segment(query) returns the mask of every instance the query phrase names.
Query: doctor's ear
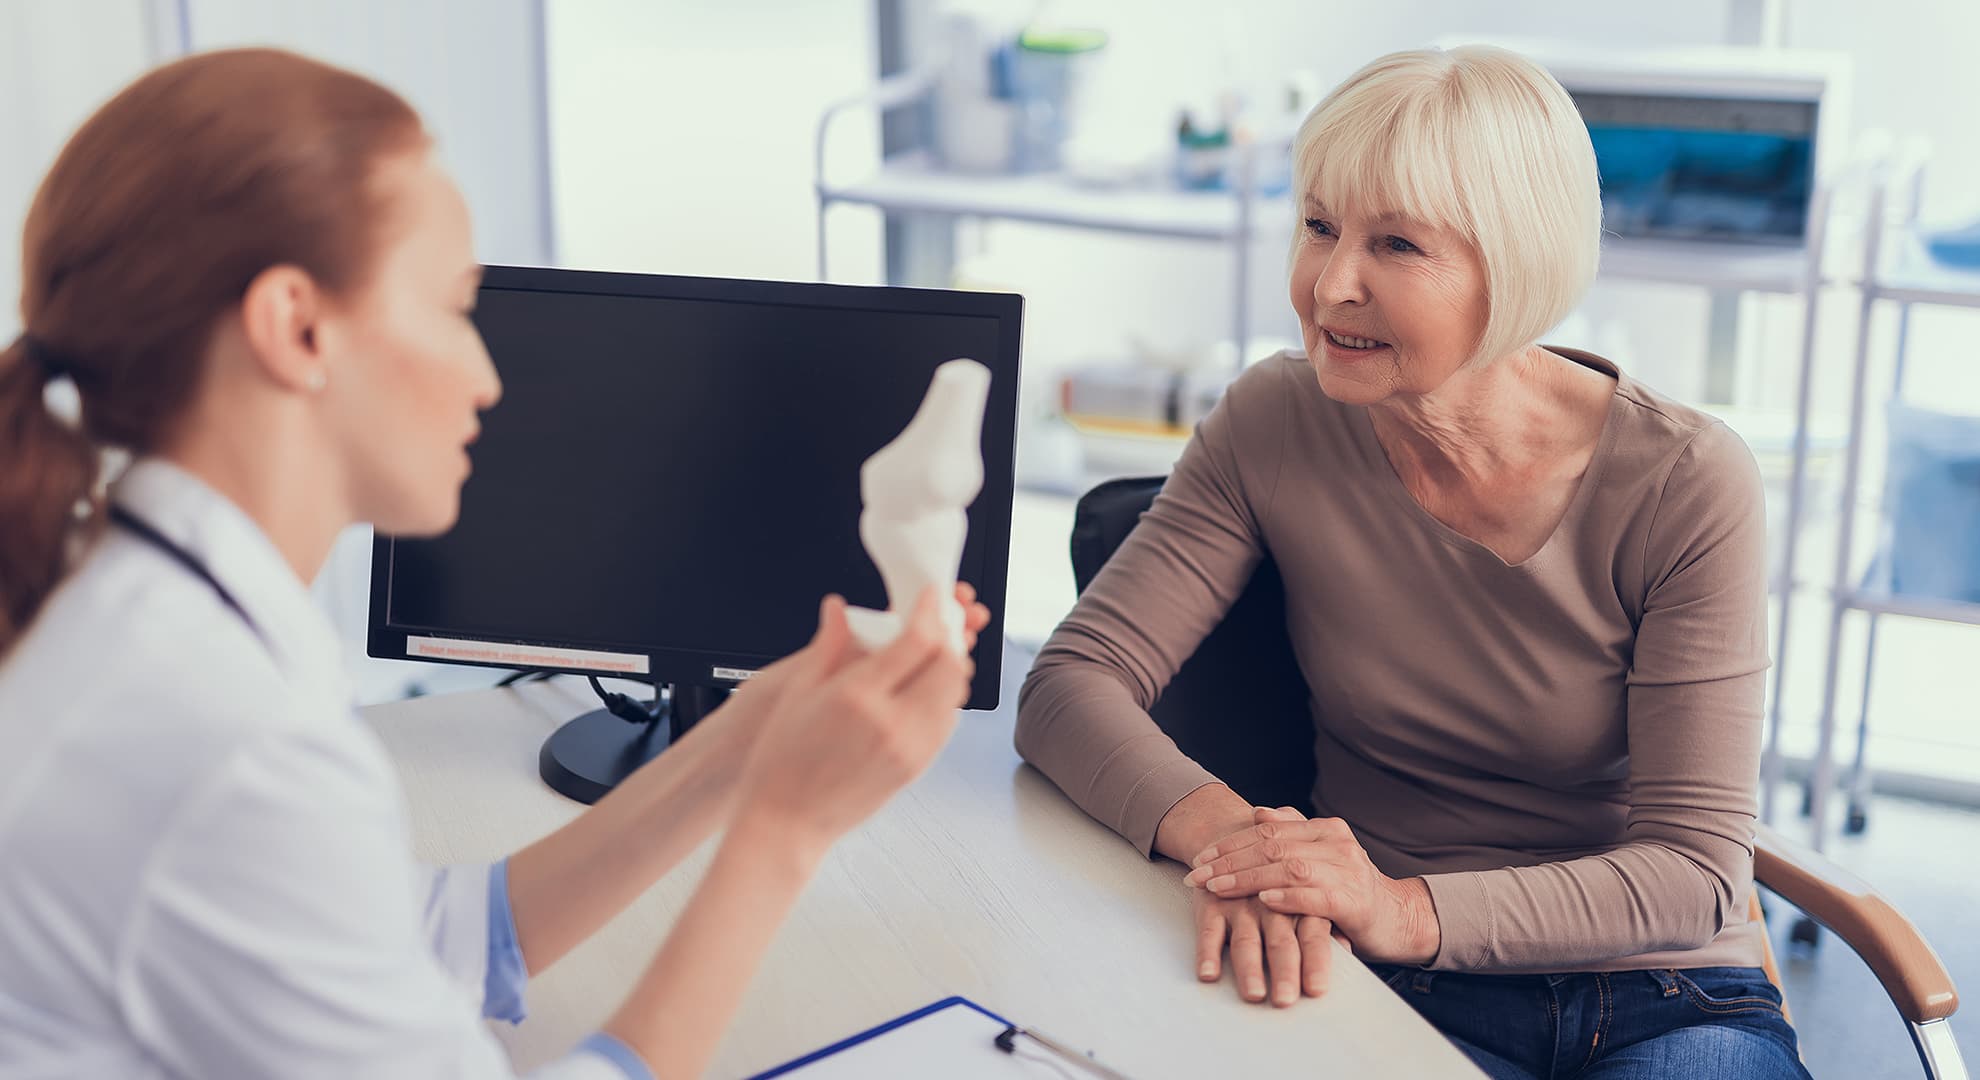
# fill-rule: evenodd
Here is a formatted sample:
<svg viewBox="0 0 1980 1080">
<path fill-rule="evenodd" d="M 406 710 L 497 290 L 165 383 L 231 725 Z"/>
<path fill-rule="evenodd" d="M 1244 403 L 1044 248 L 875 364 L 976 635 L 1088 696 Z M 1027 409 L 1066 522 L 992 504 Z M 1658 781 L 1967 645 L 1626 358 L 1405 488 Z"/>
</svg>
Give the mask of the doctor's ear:
<svg viewBox="0 0 1980 1080">
<path fill-rule="evenodd" d="M 290 390 L 312 393 L 322 389 L 329 379 L 323 349 L 321 323 L 328 310 L 328 298 L 314 278 L 299 267 L 284 264 L 265 269 L 252 280 L 243 296 L 241 307 L 242 329 L 252 357 L 267 377 Z"/>
</svg>

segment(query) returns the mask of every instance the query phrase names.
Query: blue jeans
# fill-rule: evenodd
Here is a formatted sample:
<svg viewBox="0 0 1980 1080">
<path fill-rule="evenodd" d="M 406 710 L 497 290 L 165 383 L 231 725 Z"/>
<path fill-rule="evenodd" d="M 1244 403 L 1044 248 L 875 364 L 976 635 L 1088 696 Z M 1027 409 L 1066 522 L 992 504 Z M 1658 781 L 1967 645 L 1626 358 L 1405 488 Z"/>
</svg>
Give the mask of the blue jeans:
<svg viewBox="0 0 1980 1080">
<path fill-rule="evenodd" d="M 1781 1013 L 1781 996 L 1759 968 L 1725 967 L 1543 975 L 1497 975 L 1430 971 L 1375 963 L 1371 968 L 1388 985 L 1495 1080 L 1638 1080 L 1655 1077 L 1726 1077 L 1809 1080 L 1799 1059 L 1796 1034 Z"/>
</svg>

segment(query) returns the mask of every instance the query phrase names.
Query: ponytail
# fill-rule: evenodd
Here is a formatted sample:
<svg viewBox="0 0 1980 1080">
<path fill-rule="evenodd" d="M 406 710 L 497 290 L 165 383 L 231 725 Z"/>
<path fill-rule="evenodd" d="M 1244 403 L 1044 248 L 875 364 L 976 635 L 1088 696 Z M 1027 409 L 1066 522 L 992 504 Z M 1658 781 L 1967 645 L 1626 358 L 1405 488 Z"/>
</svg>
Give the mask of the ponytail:
<svg viewBox="0 0 1980 1080">
<path fill-rule="evenodd" d="M 0 658 L 8 652 L 65 574 L 80 522 L 91 518 L 101 455 L 79 427 L 54 414 L 45 401 L 51 373 L 25 335 L 0 353 Z"/>
</svg>

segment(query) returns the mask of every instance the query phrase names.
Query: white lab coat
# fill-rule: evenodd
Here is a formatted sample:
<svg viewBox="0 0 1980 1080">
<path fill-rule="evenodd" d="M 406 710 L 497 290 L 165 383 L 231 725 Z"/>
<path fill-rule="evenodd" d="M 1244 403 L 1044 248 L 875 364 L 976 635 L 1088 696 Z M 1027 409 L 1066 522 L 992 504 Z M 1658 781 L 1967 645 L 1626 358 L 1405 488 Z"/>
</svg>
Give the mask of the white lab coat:
<svg viewBox="0 0 1980 1080">
<path fill-rule="evenodd" d="M 157 460 L 139 461 L 117 483 L 112 498 L 202 562 L 248 613 L 253 629 L 207 583 L 154 546 L 113 525 L 0 664 L 0 1078 L 37 1077 L 507 1077 L 514 1071 L 480 1015 L 491 961 L 489 866 L 429 870 L 415 864 L 398 777 L 375 736 L 354 713 L 334 634 L 270 541 L 241 510 L 188 472 Z M 561 1080 L 620 1080 L 646 1071 L 619 1043 L 598 1037 L 534 1075 Z"/>
</svg>

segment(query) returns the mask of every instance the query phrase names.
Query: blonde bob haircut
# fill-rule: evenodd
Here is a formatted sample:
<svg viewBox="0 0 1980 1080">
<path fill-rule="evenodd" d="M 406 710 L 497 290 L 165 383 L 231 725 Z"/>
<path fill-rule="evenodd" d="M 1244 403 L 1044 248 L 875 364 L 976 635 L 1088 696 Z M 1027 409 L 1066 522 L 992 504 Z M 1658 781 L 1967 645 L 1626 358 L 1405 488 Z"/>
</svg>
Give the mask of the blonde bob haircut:
<svg viewBox="0 0 1980 1080">
<path fill-rule="evenodd" d="M 1470 44 L 1449 50 L 1427 49 L 1393 53 L 1371 62 L 1332 91 L 1304 120 L 1292 145 L 1294 197 L 1310 194 L 1331 212 L 1398 217 L 1454 230 L 1469 242 L 1481 258 L 1487 282 L 1487 323 L 1468 362 L 1489 362 L 1536 343 L 1576 307 L 1598 270 L 1602 205 L 1594 152 L 1585 126 L 1565 89 L 1537 63 L 1503 48 Z"/>
</svg>

